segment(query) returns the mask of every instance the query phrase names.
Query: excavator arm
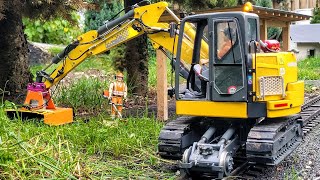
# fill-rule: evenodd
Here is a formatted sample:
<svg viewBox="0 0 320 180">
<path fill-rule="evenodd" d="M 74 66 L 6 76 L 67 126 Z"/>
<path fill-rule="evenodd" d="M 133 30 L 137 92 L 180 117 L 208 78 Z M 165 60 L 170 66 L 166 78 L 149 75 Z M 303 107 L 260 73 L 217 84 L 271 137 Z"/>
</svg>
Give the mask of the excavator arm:
<svg viewBox="0 0 320 180">
<path fill-rule="evenodd" d="M 155 48 L 162 48 L 175 55 L 173 51 L 177 49 L 177 32 L 170 36 L 170 25 L 167 23 L 159 23 L 160 16 L 166 11 L 172 15 L 178 24 L 180 20 L 169 10 L 167 2 L 160 2 L 158 3 L 152 4 L 140 7 L 136 7 L 128 12 L 123 16 L 107 23 L 99 28 L 98 30 L 93 30 L 79 36 L 76 41 L 69 45 L 61 52 L 53 58 L 51 63 L 45 68 L 37 73 L 37 82 L 44 82 L 46 88 L 48 89 L 59 82 L 71 71 L 84 61 L 88 57 L 103 53 L 125 42 L 138 37 L 143 34 L 147 34 Z M 183 39 L 182 50 L 184 52 L 181 59 L 190 64 L 192 56 L 195 33 L 191 24 L 188 24 L 185 32 L 185 38 Z M 202 58 L 208 58 L 208 45 L 204 42 L 202 50 Z M 57 68 L 50 74 L 45 71 L 53 64 L 59 64 Z"/>
<path fill-rule="evenodd" d="M 69 45 L 52 59 L 51 63 L 42 70 L 37 72 L 36 82 L 29 84 L 27 88 L 28 92 L 23 107 L 18 110 L 20 117 L 42 117 L 45 123 L 51 125 L 58 125 L 73 122 L 73 110 L 70 108 L 62 108 L 56 107 L 52 99 L 50 91 L 51 87 L 58 84 L 66 75 L 80 64 L 86 59 L 91 56 L 103 53 L 117 46 L 143 34 L 147 34 L 151 40 L 154 48 L 165 50 L 174 55 L 176 54 L 179 33 L 183 33 L 183 40 L 181 46 L 183 52 L 181 58 L 182 67 L 186 64 L 191 64 L 195 37 L 196 33 L 192 24 L 186 24 L 184 32 L 180 32 L 178 27 L 180 20 L 168 7 L 167 2 L 161 2 L 144 6 L 134 5 L 132 9 L 123 16 L 106 23 L 97 30 L 92 30 L 81 35 L 74 42 Z M 176 21 L 174 25 L 159 22 L 160 16 L 166 11 L 173 16 Z M 201 47 L 201 58 L 208 58 L 209 52 L 208 44 L 203 40 Z M 7 110 L 8 116 L 15 116 L 17 110 Z M 53 72 L 47 74 L 48 68 L 55 64 L 56 68 Z M 184 70 L 184 78 L 187 78 L 188 73 L 185 67 Z"/>
</svg>

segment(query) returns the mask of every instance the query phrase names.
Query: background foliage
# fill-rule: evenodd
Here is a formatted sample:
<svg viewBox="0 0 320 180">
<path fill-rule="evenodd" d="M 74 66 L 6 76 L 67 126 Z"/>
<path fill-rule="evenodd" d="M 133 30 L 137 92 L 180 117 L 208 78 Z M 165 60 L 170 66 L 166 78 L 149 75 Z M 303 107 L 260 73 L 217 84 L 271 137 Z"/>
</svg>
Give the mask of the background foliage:
<svg viewBox="0 0 320 180">
<path fill-rule="evenodd" d="M 114 1 L 104 2 L 100 2 L 100 9 L 98 10 L 90 10 L 86 11 L 85 16 L 85 24 L 84 31 L 86 32 L 90 30 L 97 29 L 108 21 L 111 21 L 112 18 L 117 18 L 118 16 L 122 14 L 117 15 L 123 8 L 121 1 L 120 1 L 112 0 Z M 112 59 L 114 65 L 117 70 L 124 71 L 123 67 L 125 67 L 125 61 L 124 59 L 125 49 L 124 45 L 122 45 L 117 47 L 110 50 L 110 54 L 113 58 Z"/>
<path fill-rule="evenodd" d="M 53 44 L 70 44 L 76 37 L 82 33 L 83 32 L 79 29 L 78 25 L 74 25 L 72 24 L 68 21 L 62 18 L 56 18 L 48 21 L 47 19 L 46 21 L 39 19 L 35 19 L 35 20 L 28 18 L 23 18 L 23 23 L 25 26 L 25 31 L 24 31 L 27 36 L 27 39 L 34 42 L 39 42 Z M 79 19 L 78 16 L 74 15 L 72 19 Z"/>
<path fill-rule="evenodd" d="M 277 27 L 268 27 L 267 29 L 268 39 L 278 39 L 281 33 L 281 28 Z M 258 6 L 264 7 L 271 8 L 273 7 L 273 3 L 272 0 L 256 0 L 255 3 Z"/>
<path fill-rule="evenodd" d="M 319 4 L 319 0 L 317 0 L 316 5 L 316 6 L 313 11 L 313 16 L 310 23 L 312 24 L 319 23 L 320 23 L 320 11 Z"/>
<path fill-rule="evenodd" d="M 85 32 L 90 30 L 97 29 L 104 24 L 113 17 L 119 12 L 123 9 L 123 5 L 122 5 L 121 1 L 117 1 L 113 0 L 115 1 L 100 4 L 100 8 L 97 12 L 97 10 L 90 10 L 86 11 L 85 16 L 85 26 L 84 30 Z"/>
<path fill-rule="evenodd" d="M 238 4 L 238 0 L 204 0 L 200 1 L 194 0 L 173 0 L 174 5 L 175 4 L 179 4 L 181 8 L 181 9 L 189 11 L 193 10 L 206 9 L 218 7 L 228 7 L 235 6 Z"/>
</svg>

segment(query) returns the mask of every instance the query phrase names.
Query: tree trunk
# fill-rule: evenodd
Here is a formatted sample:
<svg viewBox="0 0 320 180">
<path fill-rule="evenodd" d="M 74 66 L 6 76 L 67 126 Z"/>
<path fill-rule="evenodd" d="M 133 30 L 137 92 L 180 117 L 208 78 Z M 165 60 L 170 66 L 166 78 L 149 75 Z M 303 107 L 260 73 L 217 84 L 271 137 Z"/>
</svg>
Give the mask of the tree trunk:
<svg viewBox="0 0 320 180">
<path fill-rule="evenodd" d="M 0 87 L 3 91 L 4 87 L 10 94 L 9 98 L 11 99 L 15 98 L 19 94 L 24 93 L 26 86 L 30 79 L 30 72 L 28 66 L 28 62 L 27 53 L 28 51 L 27 42 L 23 31 L 22 16 L 21 12 L 22 6 L 21 2 L 18 0 L 6 0 L 3 14 L 6 15 L 4 19 L 0 20 L 0 78 Z M 0 95 L 2 92 L 0 89 Z"/>
<path fill-rule="evenodd" d="M 136 94 L 142 96 L 146 96 L 148 91 L 148 60 L 147 53 L 148 55 L 147 46 L 147 35 L 143 35 L 139 37 L 132 40 L 127 43 L 126 44 L 126 53 L 125 57 L 126 59 L 127 72 L 128 74 L 127 79 L 128 89 L 131 93 Z M 142 0 L 125 0 L 124 7 L 128 7 L 133 5 L 141 1 Z M 131 9 L 127 8 L 126 8 L 127 11 Z"/>
</svg>

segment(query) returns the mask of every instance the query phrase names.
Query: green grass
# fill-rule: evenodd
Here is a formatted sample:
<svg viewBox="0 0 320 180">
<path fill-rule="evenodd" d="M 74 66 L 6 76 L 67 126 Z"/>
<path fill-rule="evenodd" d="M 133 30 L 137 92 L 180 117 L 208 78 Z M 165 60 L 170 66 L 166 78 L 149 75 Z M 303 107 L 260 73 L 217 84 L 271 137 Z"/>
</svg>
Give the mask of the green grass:
<svg viewBox="0 0 320 180">
<path fill-rule="evenodd" d="M 0 111 L 0 179 L 36 179 L 40 178 L 67 179 L 83 178 L 102 179 L 175 179 L 174 173 L 164 168 L 174 162 L 161 159 L 157 154 L 157 141 L 159 133 L 164 123 L 159 122 L 154 119 L 143 118 L 128 118 L 127 122 L 121 121 L 110 121 L 108 116 L 110 108 L 106 101 L 101 95 L 103 90 L 107 89 L 113 78 L 115 71 L 112 66 L 112 56 L 108 55 L 99 55 L 87 59 L 76 68 L 73 72 L 85 72 L 84 76 L 91 70 L 98 70 L 102 72 L 103 77 L 83 77 L 72 81 L 66 84 L 60 84 L 55 92 L 53 97 L 57 105 L 67 107 L 73 107 L 76 114 L 78 115 L 84 112 L 91 115 L 88 123 L 84 123 L 83 119 L 80 118 L 76 119 L 76 123 L 57 127 L 51 127 L 46 125 L 41 122 L 33 121 L 23 122 L 20 120 L 9 121 L 5 116 L 1 107 Z M 156 60 L 154 56 L 149 62 L 149 87 L 156 87 Z M 33 74 L 42 69 L 46 65 L 38 65 L 30 67 Z M 168 82 L 170 82 L 171 74 L 171 69 L 170 62 L 167 61 Z M 51 54 L 57 54 L 62 49 L 50 49 Z M 48 72 L 53 71 L 52 67 Z"/>
<path fill-rule="evenodd" d="M 109 107 L 106 100 L 101 97 L 102 91 L 106 89 L 113 80 L 114 69 L 112 67 L 111 57 L 106 55 L 102 55 L 89 58 L 76 68 L 74 72 L 87 72 L 93 69 L 104 70 L 104 77 L 92 77 L 88 78 L 84 77 L 73 81 L 66 86 L 59 85 L 57 90 L 54 94 L 55 103 L 61 106 L 73 107 L 77 115 L 83 112 L 91 114 L 88 123 L 85 123 L 83 118 L 77 118 L 75 123 L 56 127 L 51 127 L 35 120 L 23 121 L 17 119 L 11 121 L 6 118 L 3 109 L 3 105 L 0 109 L 0 179 L 38 179 L 42 178 L 59 179 L 138 179 L 176 179 L 175 173 L 164 168 L 168 165 L 173 165 L 174 162 L 161 159 L 157 154 L 157 141 L 159 133 L 164 123 L 159 122 L 154 119 L 144 118 L 130 118 L 125 121 L 110 121 L 108 114 Z M 156 85 L 156 75 L 155 58 L 150 64 L 150 73 L 149 84 L 151 87 Z M 45 65 L 39 65 L 31 67 L 33 73 L 42 69 Z M 171 71 L 169 63 L 167 72 Z"/>
<path fill-rule="evenodd" d="M 172 164 L 172 162 L 168 162 L 159 158 L 156 153 L 157 139 L 160 130 L 163 124 L 153 119 L 142 118 L 138 119 L 131 118 L 126 121 L 107 121 L 103 115 L 99 114 L 91 118 L 88 123 L 84 123 L 81 119 L 77 119 L 76 123 L 55 127 L 51 127 L 39 122 L 33 121 L 9 120 L 5 117 L 2 107 L 0 110 L 0 179 L 36 179 L 40 178 L 67 179 L 85 178 L 96 179 L 105 179 L 109 178 L 114 179 L 165 179 L 169 178 L 174 179 L 174 173 L 163 168 L 163 164 Z"/>
<path fill-rule="evenodd" d="M 318 58 L 308 58 L 304 60 L 298 62 L 298 78 L 301 80 L 319 80 L 320 78 L 320 57 L 316 57 Z"/>
<path fill-rule="evenodd" d="M 293 166 L 291 169 L 292 170 L 286 171 L 284 179 L 287 180 L 298 180 L 302 178 L 298 175 L 300 175 L 302 171 L 298 172 Z"/>
</svg>

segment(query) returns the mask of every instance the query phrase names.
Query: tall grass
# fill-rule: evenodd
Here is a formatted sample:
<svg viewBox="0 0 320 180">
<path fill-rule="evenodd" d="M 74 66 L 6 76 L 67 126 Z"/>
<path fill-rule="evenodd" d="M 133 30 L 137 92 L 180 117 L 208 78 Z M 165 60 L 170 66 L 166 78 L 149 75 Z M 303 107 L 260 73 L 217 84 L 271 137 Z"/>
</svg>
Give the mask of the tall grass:
<svg viewBox="0 0 320 180">
<path fill-rule="evenodd" d="M 127 119 L 127 121 L 106 121 L 104 116 L 98 114 L 85 124 L 81 119 L 77 119 L 76 123 L 56 127 L 52 127 L 45 125 L 41 122 L 33 121 L 23 122 L 20 120 L 8 120 L 5 115 L 2 107 L 0 110 L 0 179 L 27 179 L 50 178 L 74 179 L 79 178 L 106 179 L 106 178 L 117 179 L 145 179 L 174 178 L 174 174 L 163 167 L 164 163 L 169 164 L 173 163 L 160 159 L 156 154 L 157 136 L 163 124 L 152 119 L 140 118 L 142 119 Z"/>
<path fill-rule="evenodd" d="M 73 107 L 76 113 L 83 111 L 90 113 L 100 112 L 107 108 L 108 104 L 107 105 L 107 100 L 102 97 L 102 92 L 108 88 L 110 81 L 103 80 L 99 78 L 92 78 L 94 77 L 89 78 L 83 77 L 75 81 L 72 81 L 71 84 L 63 85 L 57 88 L 57 93 L 54 94 L 54 98 L 57 103 L 61 106 L 69 107 Z"/>
<path fill-rule="evenodd" d="M 48 126 L 36 120 L 22 121 L 18 119 L 12 120 L 8 120 L 4 112 L 4 107 L 0 105 L 0 179 L 41 179 L 45 178 L 58 179 L 175 179 L 174 173 L 165 168 L 169 165 L 175 165 L 175 162 L 164 160 L 157 155 L 157 141 L 159 133 L 164 123 L 143 117 L 139 118 L 129 118 L 124 121 L 109 121 L 105 111 L 110 108 L 107 104 L 106 100 L 102 98 L 102 90 L 107 89 L 115 72 L 112 67 L 112 62 L 109 57 L 103 55 L 101 56 L 89 58 L 75 69 L 75 72 L 79 71 L 84 72 L 84 76 L 89 70 L 96 69 L 101 70 L 104 78 L 99 77 L 83 77 L 78 79 L 74 79 L 68 83 L 61 84 L 55 92 L 53 97 L 56 103 L 61 106 L 73 107 L 76 113 L 78 114 L 84 111 L 93 114 L 90 118 L 88 122 L 78 117 L 73 124 L 55 127 Z M 156 63 L 154 58 L 149 69 L 150 72 L 149 85 L 154 87 L 156 84 Z M 33 66 L 34 72 L 43 68 L 43 65 Z M 170 64 L 168 64 L 168 80 L 170 76 Z"/>
<path fill-rule="evenodd" d="M 302 80 L 320 80 L 320 57 L 316 57 L 312 58 L 308 58 L 304 60 L 298 62 L 298 78 Z"/>
</svg>

